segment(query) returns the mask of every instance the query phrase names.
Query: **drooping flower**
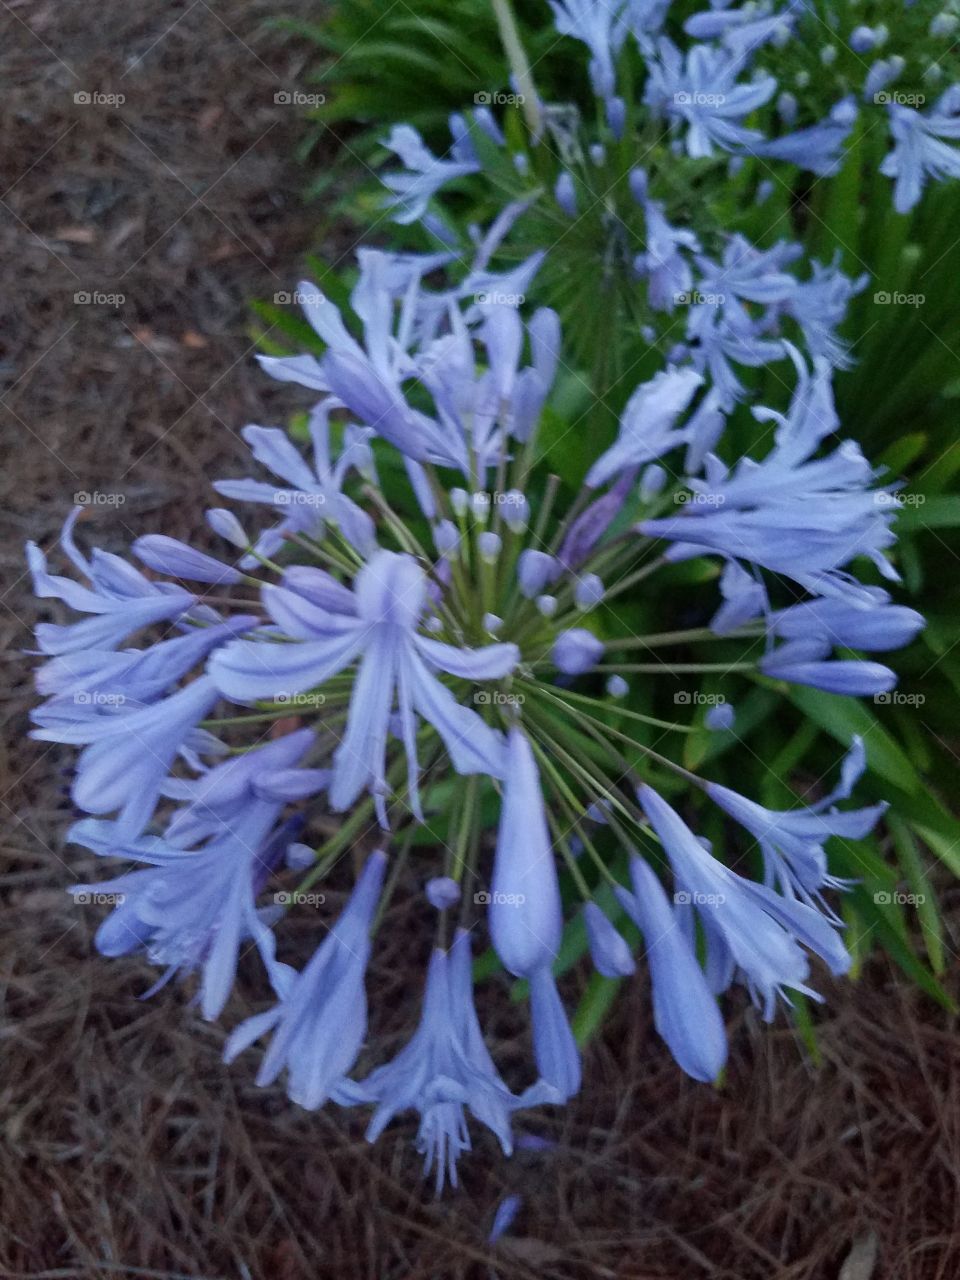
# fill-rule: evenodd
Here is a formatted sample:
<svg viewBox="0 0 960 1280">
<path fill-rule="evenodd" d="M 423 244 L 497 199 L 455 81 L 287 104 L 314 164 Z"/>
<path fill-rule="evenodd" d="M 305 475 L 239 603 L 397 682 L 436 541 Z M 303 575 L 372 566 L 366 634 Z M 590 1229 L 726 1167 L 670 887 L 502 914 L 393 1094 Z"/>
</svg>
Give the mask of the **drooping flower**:
<svg viewBox="0 0 960 1280">
<path fill-rule="evenodd" d="M 695 1079 L 707 1082 L 715 1080 L 725 1064 L 727 1048 L 726 1034 L 715 997 L 711 993 L 692 946 L 655 873 L 640 857 L 632 856 L 629 867 L 634 892 L 621 888 L 617 892 L 621 905 L 643 933 L 646 959 L 651 973 L 655 1027 L 684 1071 Z"/>
<path fill-rule="evenodd" d="M 425 1157 L 425 1176 L 433 1170 L 438 1195 L 447 1179 L 458 1186 L 457 1160 L 471 1146 L 465 1111 L 492 1131 L 507 1156 L 512 1153 L 511 1117 L 514 1110 L 542 1102 L 562 1100 L 549 1085 L 538 1081 L 518 1097 L 505 1086 L 485 1046 L 473 1000 L 469 934 L 459 929 L 449 952 L 435 949 L 429 963 L 420 1026 L 411 1040 L 390 1063 L 377 1068 L 355 1088 L 355 1100 L 375 1103 L 375 1110 L 366 1134 L 369 1142 L 375 1141 L 398 1112 L 415 1107 L 422 1116 L 415 1146 Z"/>
<path fill-rule="evenodd" d="M 825 844 L 833 836 L 856 840 L 864 839 L 888 807 L 882 804 L 846 811 L 837 811 L 835 802 L 849 798 L 854 785 L 862 775 L 866 761 L 862 739 L 856 736 L 843 763 L 840 782 L 834 791 L 812 806 L 786 811 L 770 810 L 730 789 L 714 783 L 706 784 L 708 796 L 757 840 L 764 859 L 765 883 L 786 895 L 795 895 L 812 905 L 823 907 L 823 890 L 841 883 L 829 874 Z"/>
<path fill-rule="evenodd" d="M 644 102 L 655 112 L 686 127 L 684 142 L 688 156 L 696 158 L 711 157 L 717 148 L 727 151 L 750 150 L 763 140 L 763 134 L 741 123 L 744 118 L 767 103 L 776 91 L 776 79 L 762 74 L 751 82 L 737 80 L 744 68 L 745 58 L 719 46 L 695 44 L 684 54 L 665 36 L 658 41 L 655 60 L 650 63 Z"/>
<path fill-rule="evenodd" d="M 196 603 L 196 596 L 171 584 L 152 582 L 118 556 L 95 549 L 89 560 L 85 559 L 76 547 L 73 537 L 74 528 L 84 509 L 77 506 L 65 522 L 61 536 L 61 546 L 78 571 L 90 580 L 90 587 L 82 586 L 71 579 L 49 573 L 45 555 L 33 542 L 27 544 L 27 556 L 35 594 L 42 599 L 59 598 L 72 609 L 93 615 L 86 620 L 64 626 L 40 622 L 35 631 L 42 653 L 55 655 L 90 649 L 113 649 L 138 630 L 155 623 L 181 617 Z"/>
<path fill-rule="evenodd" d="M 562 931 L 562 912 L 557 874 L 544 809 L 540 781 L 532 749 L 523 729 L 513 726 L 507 736 L 502 809 L 492 876 L 488 914 L 490 931 L 494 946 L 505 967 L 514 975 L 527 977 L 552 964 L 559 951 Z"/>
<path fill-rule="evenodd" d="M 209 676 L 202 676 L 175 693 L 142 709 L 129 709 L 124 705 L 113 705 L 108 711 L 96 705 L 83 705 L 79 710 L 91 713 L 60 720 L 42 710 L 33 714 L 38 725 L 31 735 L 41 740 L 86 745 L 79 757 L 71 793 L 75 803 L 89 814 L 107 814 L 119 809 L 116 825 L 119 835 L 127 841 L 141 834 L 154 810 L 167 773 L 189 730 L 196 726 L 216 702 L 219 693 Z"/>
<path fill-rule="evenodd" d="M 256 1076 L 258 1086 L 272 1084 L 286 1067 L 288 1074 L 287 1092 L 292 1101 L 310 1111 L 319 1107 L 329 1098 L 345 1103 L 356 1100 L 349 1076 L 366 1035 L 367 1011 L 365 975 L 370 953 L 369 928 L 380 896 L 387 860 L 385 853 L 376 850 L 369 856 L 347 904 L 309 962 L 300 973 L 282 968 L 275 974 L 278 1002 L 270 1009 L 248 1019 L 232 1031 L 223 1054 L 227 1063 L 271 1030 L 273 1037 Z"/>
<path fill-rule="evenodd" d="M 960 150 L 950 146 L 947 140 L 960 139 L 960 85 L 954 85 L 947 90 L 926 114 L 895 101 L 887 103 L 894 146 L 881 164 L 880 170 L 884 175 L 895 179 L 894 206 L 898 213 L 907 213 L 919 202 L 927 177 L 942 181 L 948 178 L 960 178 Z"/>
<path fill-rule="evenodd" d="M 707 936 L 716 938 L 724 947 L 757 1000 L 766 1018 L 773 1017 L 777 996 L 795 990 L 819 998 L 808 986 L 809 964 L 803 946 L 823 957 L 833 973 L 846 973 L 851 960 L 837 933 L 835 920 L 794 897 L 784 897 L 765 885 L 754 884 L 717 861 L 703 846 L 679 816 L 650 786 L 643 784 L 637 795 L 668 857 L 677 885 L 696 909 Z"/>
<path fill-rule="evenodd" d="M 211 1020 L 220 1014 L 234 983 L 240 946 L 245 938 L 252 938 L 269 970 L 274 966 L 274 937 L 257 912 L 256 897 L 282 850 L 269 839 L 287 796 L 265 798 L 257 791 L 258 761 L 249 757 L 233 759 L 211 771 L 215 779 L 207 785 L 210 807 L 206 822 L 182 823 L 168 838 L 127 836 L 116 823 L 86 819 L 73 826 L 68 838 L 102 856 L 123 857 L 149 864 L 150 870 L 135 870 L 96 885 L 77 885 L 75 890 L 119 895 L 119 902 L 97 932 L 96 945 L 103 954 L 117 956 L 144 949 L 149 959 L 166 970 L 161 982 L 200 970 L 200 1006 L 204 1017 Z M 260 750 L 274 762 L 296 763 L 314 738 L 310 731 L 300 732 Z M 184 846 L 203 841 L 202 847 L 189 850 Z"/>
</svg>

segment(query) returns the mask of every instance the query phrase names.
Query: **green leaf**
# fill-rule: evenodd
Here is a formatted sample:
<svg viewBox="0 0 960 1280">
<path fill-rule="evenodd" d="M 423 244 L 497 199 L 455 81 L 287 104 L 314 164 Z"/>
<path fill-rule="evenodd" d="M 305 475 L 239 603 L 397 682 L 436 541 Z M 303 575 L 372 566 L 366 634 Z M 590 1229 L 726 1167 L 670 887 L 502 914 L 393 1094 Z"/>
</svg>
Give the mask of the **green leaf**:
<svg viewBox="0 0 960 1280">
<path fill-rule="evenodd" d="M 799 686 L 789 686 L 787 695 L 794 704 L 844 746 L 849 746 L 854 736 L 859 735 L 863 740 L 869 768 L 882 777 L 911 793 L 921 788 L 921 781 L 911 762 L 895 741 L 881 725 L 876 716 L 861 703 L 850 698 Z"/>
<path fill-rule="evenodd" d="M 905 503 L 897 519 L 897 533 L 932 529 L 960 527 L 960 494 L 926 497 L 920 493 L 905 495 Z"/>
</svg>

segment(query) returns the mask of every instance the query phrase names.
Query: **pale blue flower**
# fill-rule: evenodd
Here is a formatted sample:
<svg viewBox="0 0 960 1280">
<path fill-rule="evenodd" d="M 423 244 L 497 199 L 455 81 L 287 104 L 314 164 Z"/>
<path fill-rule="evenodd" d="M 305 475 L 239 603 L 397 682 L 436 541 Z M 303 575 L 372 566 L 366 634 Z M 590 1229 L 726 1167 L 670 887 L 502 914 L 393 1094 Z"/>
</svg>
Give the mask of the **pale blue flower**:
<svg viewBox="0 0 960 1280">
<path fill-rule="evenodd" d="M 491 1229 L 487 1239 L 488 1244 L 494 1244 L 509 1230 L 516 1218 L 522 1203 L 522 1198 L 518 1195 L 509 1195 L 498 1203 Z"/>
<path fill-rule="evenodd" d="M 605 647 L 602 641 L 591 632 L 583 628 L 573 628 L 560 633 L 555 640 L 551 652 L 551 660 L 558 670 L 568 675 L 579 675 L 593 669 L 604 655 Z"/>
<path fill-rule="evenodd" d="M 549 964 L 545 963 L 529 973 L 530 1003 L 535 1059 L 547 1101 L 565 1102 L 579 1091 L 581 1083 L 581 1066 L 579 1052 Z"/>
<path fill-rule="evenodd" d="M 831 836 L 860 841 L 868 835 L 887 808 L 883 803 L 859 809 L 840 811 L 835 807 L 837 801 L 848 799 L 855 784 L 863 773 L 866 761 L 862 740 L 856 736 L 843 764 L 840 782 L 836 789 L 814 805 L 787 811 L 770 810 L 726 787 L 710 782 L 705 790 L 711 799 L 755 837 L 764 859 L 765 884 L 786 896 L 796 896 L 810 905 L 825 909 L 822 894 L 826 887 L 843 887 L 844 882 L 829 874 L 825 844 Z"/>
<path fill-rule="evenodd" d="M 279 1000 L 271 1009 L 246 1020 L 231 1033 L 223 1053 L 227 1063 L 265 1034 L 273 1032 L 271 1043 L 262 1061 L 256 1079 L 260 1087 L 273 1083 L 286 1067 L 288 1074 L 287 1093 L 291 1100 L 307 1110 L 315 1110 L 329 1098 L 342 1103 L 356 1101 L 353 1084 L 346 1077 L 354 1064 L 366 1034 L 367 1014 L 365 975 L 371 948 L 369 930 L 379 898 L 387 861 L 385 854 L 377 850 L 369 856 L 345 908 L 301 973 L 282 969 L 274 975 Z"/>
<path fill-rule="evenodd" d="M 57 655 L 89 649 L 113 649 L 136 631 L 151 624 L 183 617 L 197 601 L 195 596 L 172 584 L 152 582 L 119 557 L 96 548 L 88 561 L 78 550 L 73 539 L 74 526 L 85 508 L 77 506 L 65 522 L 61 536 L 61 546 L 77 570 L 90 581 L 88 588 L 70 579 L 48 573 L 45 554 L 32 542 L 27 544 L 26 551 L 35 594 L 42 599 L 60 599 L 74 610 L 93 615 L 80 622 L 64 625 L 41 623 L 35 629 L 41 653 Z"/>
<path fill-rule="evenodd" d="M 887 104 L 894 147 L 881 163 L 880 173 L 895 179 L 894 206 L 898 213 L 908 213 L 919 202 L 927 177 L 939 180 L 960 177 L 960 150 L 948 145 L 946 140 L 960 140 L 960 85 L 953 85 L 925 114 L 896 102 Z"/>
<path fill-rule="evenodd" d="M 663 37 L 657 44 L 657 56 L 649 65 L 650 74 L 645 92 L 645 103 L 654 111 L 670 120 L 686 125 L 685 146 L 688 155 L 695 158 L 711 157 L 718 148 L 725 151 L 751 150 L 764 139 L 759 132 L 739 122 L 770 100 L 776 90 L 776 81 L 772 76 L 760 74 L 753 82 L 739 82 L 738 78 L 744 68 L 745 58 L 718 46 L 694 45 L 683 55 L 669 39 Z"/>
<path fill-rule="evenodd" d="M 151 703 L 166 694 L 217 647 L 253 628 L 261 621 L 255 615 L 235 615 L 225 621 L 194 627 L 172 638 L 159 641 L 144 649 L 96 649 L 70 650 L 52 658 L 37 670 L 35 678 L 38 691 L 57 699 L 70 699 L 75 706 L 92 708 L 113 706 L 133 708 Z M 45 716 L 58 705 L 52 702 L 36 713 L 36 723 L 43 725 Z"/>
<path fill-rule="evenodd" d="M 107 814 L 119 809 L 116 825 L 125 840 L 134 838 L 143 831 L 152 814 L 169 768 L 189 730 L 208 714 L 219 694 L 211 678 L 203 675 L 174 694 L 142 709 L 128 709 L 124 704 L 98 715 L 99 707 L 85 708 L 90 713 L 67 722 L 41 724 L 31 735 L 42 740 L 86 745 L 78 758 L 71 796 L 79 808 L 91 814 Z"/>
<path fill-rule="evenodd" d="M 337 402 L 327 397 L 312 410 L 308 422 L 313 450 L 313 468 L 307 463 L 286 433 L 278 429 L 249 425 L 241 433 L 254 458 L 284 482 L 280 486 L 250 478 L 214 481 L 214 486 L 221 495 L 236 500 L 268 505 L 282 518 L 280 523 L 260 536 L 254 548 L 259 556 L 274 556 L 290 534 L 321 535 L 327 522 L 333 523 L 362 554 L 370 554 L 376 543 L 372 519 L 340 490 L 351 470 L 364 470 L 370 466 L 368 432 L 349 426 L 344 433 L 344 446 L 338 460 L 333 463 L 329 437 L 329 415 Z M 251 555 L 240 562 L 245 566 L 257 564 L 257 558 Z"/>
<path fill-rule="evenodd" d="M 677 886 L 696 909 L 707 936 L 717 936 L 768 1018 L 772 1016 L 777 996 L 792 989 L 816 996 L 808 987 L 809 965 L 803 946 L 820 955 L 835 974 L 846 972 L 852 962 L 837 933 L 834 921 L 803 901 L 781 896 L 765 885 L 755 884 L 727 868 L 708 852 L 672 808 L 649 785 L 641 785 L 637 794 L 670 862 Z"/>
<path fill-rule="evenodd" d="M 504 966 L 516 976 L 531 977 L 534 972 L 552 964 L 559 951 L 562 932 L 562 910 L 556 868 L 545 814 L 539 776 L 531 746 L 524 732 L 514 725 L 508 732 L 506 756 L 503 768 L 503 797 L 492 879 L 488 918 L 492 942 Z"/>
<path fill-rule="evenodd" d="M 897 675 L 889 668 L 877 662 L 856 660 L 834 660 L 829 657 L 830 643 L 826 640 L 789 640 L 761 658 L 757 666 L 763 674 L 793 683 L 812 686 L 823 691 L 855 697 L 886 693 L 896 687 Z"/>
<path fill-rule="evenodd" d="M 459 929 L 449 953 L 436 948 L 430 958 L 420 1026 L 411 1040 L 390 1063 L 376 1069 L 353 1089 L 352 1101 L 372 1102 L 377 1106 L 367 1131 L 367 1141 L 374 1142 L 398 1112 L 411 1108 L 419 1110 L 421 1119 L 415 1146 L 425 1157 L 425 1175 L 434 1172 L 437 1195 L 447 1179 L 458 1186 L 457 1161 L 462 1153 L 471 1149 L 466 1113 L 491 1130 L 507 1156 L 512 1152 L 511 1116 L 514 1110 L 546 1101 L 561 1101 L 552 1087 L 539 1081 L 517 1097 L 503 1082 L 484 1043 L 474 1005 L 469 933 Z"/>
<path fill-rule="evenodd" d="M 376 799 L 381 821 L 385 823 L 385 753 L 393 705 L 397 703 L 401 734 L 409 765 L 411 807 L 419 814 L 417 790 L 416 714 L 422 716 L 441 735 L 456 772 L 502 775 L 502 739 L 473 710 L 461 704 L 434 672 L 438 670 L 468 680 L 500 679 L 515 666 L 520 654 L 514 644 L 494 644 L 475 650 L 457 648 L 417 633 L 427 598 L 427 577 L 412 556 L 380 550 L 356 576 L 355 615 L 332 612 L 283 587 L 265 588 L 264 603 L 281 630 L 299 643 L 279 644 L 252 640 L 234 642 L 215 654 L 208 668 L 217 688 L 231 698 L 246 702 L 295 694 L 320 686 L 358 659 L 362 659 L 352 693 L 347 728 L 336 752 L 329 800 L 335 809 L 348 808 L 366 787 Z"/>
<path fill-rule="evenodd" d="M 682 1069 L 695 1079 L 705 1082 L 714 1081 L 724 1066 L 727 1050 L 726 1034 L 717 1003 L 709 988 L 692 946 L 656 875 L 642 859 L 634 855 L 629 862 L 633 893 L 621 888 L 617 890 L 618 900 L 644 935 L 645 957 L 650 969 L 653 998 L 654 1026 Z"/>
<path fill-rule="evenodd" d="M 824 597 L 792 605 L 772 615 L 771 622 L 776 634 L 786 639 L 827 641 L 832 645 L 878 652 L 899 649 L 910 643 L 926 625 L 921 614 L 906 606 L 892 604 L 888 593 L 880 588 L 865 588 L 859 597 L 844 596 Z"/>
<path fill-rule="evenodd" d="M 609 105 L 616 95 L 615 63 L 628 31 L 627 0 L 549 0 L 558 33 L 575 37 L 586 45 L 590 51 L 589 73 L 593 91 Z"/>
<path fill-rule="evenodd" d="M 677 421 L 687 408 L 698 387 L 702 384 L 702 378 L 692 370 L 670 369 L 662 371 L 636 388 L 621 415 L 617 441 L 591 466 L 585 484 L 594 488 L 606 483 L 626 468 L 637 468 L 660 457 L 688 439 L 684 429 L 677 426 Z"/>
<path fill-rule="evenodd" d="M 896 576 L 882 552 L 893 544 L 892 513 L 870 487 L 876 475 L 855 443 L 846 441 L 827 457 L 813 458 L 820 444 L 836 427 L 828 363 L 818 359 L 811 375 L 794 352 L 800 377 L 787 416 L 768 410 L 754 410 L 755 418 L 775 421 L 774 446 L 761 463 L 743 458 L 730 473 L 714 456 L 707 459 L 706 477 L 687 480 L 698 499 L 686 505 L 684 515 L 642 522 L 639 531 L 676 542 L 667 557 L 678 560 L 701 554 L 708 548 L 731 559 L 747 561 L 805 583 L 810 576 L 838 569 L 859 555 L 868 555 L 886 576 Z"/>
<path fill-rule="evenodd" d="M 825 119 L 807 128 L 753 146 L 754 154 L 768 158 L 782 160 L 822 176 L 831 176 L 839 172 L 843 161 L 843 149 L 858 116 L 853 98 L 846 98 L 832 108 Z"/>
<path fill-rule="evenodd" d="M 597 903 L 588 901 L 583 907 L 583 915 L 591 957 L 598 972 L 605 977 L 625 977 L 635 972 L 635 963 L 628 944 Z"/>
<path fill-rule="evenodd" d="M 67 837 L 103 856 L 123 857 L 150 864 L 152 869 L 132 871 L 96 885 L 77 885 L 74 891 L 120 894 L 120 902 L 99 928 L 95 942 L 102 954 L 117 956 L 143 949 L 151 961 L 167 970 L 160 982 L 201 970 L 200 1005 L 204 1018 L 213 1019 L 221 1012 L 234 982 L 239 951 L 244 938 L 252 938 L 269 970 L 274 966 L 274 937 L 258 914 L 254 899 L 281 851 L 269 838 L 285 799 L 264 799 L 252 784 L 256 776 L 251 768 L 243 767 L 227 804 L 226 785 L 221 777 L 219 792 L 214 795 L 215 819 L 202 828 L 190 832 L 191 844 L 210 837 L 203 847 L 188 851 L 179 843 L 152 837 L 130 838 L 115 824 L 89 819 L 76 823 Z M 302 755 L 313 734 L 290 741 L 285 758 L 294 761 Z"/>
<path fill-rule="evenodd" d="M 430 201 L 439 189 L 452 179 L 478 173 L 480 165 L 469 141 L 462 137 L 450 148 L 451 159 L 438 158 L 428 148 L 417 131 L 410 125 L 403 124 L 394 126 L 383 144 L 398 156 L 403 166 L 403 170 L 387 173 L 382 180 L 392 194 L 388 204 L 395 221 L 405 225 L 419 220 L 424 214 Z"/>
<path fill-rule="evenodd" d="M 218 585 L 231 585 L 240 582 L 243 576 L 238 569 L 194 548 L 179 540 L 163 535 L 154 534 L 141 537 L 135 540 L 132 546 L 133 553 L 150 569 L 169 576 Z"/>
</svg>

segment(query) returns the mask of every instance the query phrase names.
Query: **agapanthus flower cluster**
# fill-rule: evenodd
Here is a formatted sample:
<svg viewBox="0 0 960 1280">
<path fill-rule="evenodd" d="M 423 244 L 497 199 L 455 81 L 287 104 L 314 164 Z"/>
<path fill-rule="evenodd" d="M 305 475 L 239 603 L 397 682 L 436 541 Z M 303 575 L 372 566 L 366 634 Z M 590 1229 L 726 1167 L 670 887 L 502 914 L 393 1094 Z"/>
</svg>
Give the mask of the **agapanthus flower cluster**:
<svg viewBox="0 0 960 1280">
<path fill-rule="evenodd" d="M 680 23 L 666 3 L 630 0 L 550 0 L 557 32 L 584 45 L 597 114 L 539 100 L 531 70 L 513 60 L 511 82 L 523 104 L 495 113 L 485 100 L 450 117 L 450 146 L 435 153 L 410 125 L 396 125 L 382 141 L 390 155 L 383 172 L 387 209 L 398 224 L 416 227 L 449 266 L 460 270 L 465 295 L 507 297 L 529 293 L 560 311 L 571 330 L 570 351 L 575 363 L 613 377 L 651 348 L 673 364 L 689 363 L 708 378 L 714 394 L 708 409 L 728 409 L 746 393 L 739 370 L 775 365 L 788 357 L 788 343 L 843 369 L 850 355 L 838 332 L 850 300 L 867 286 L 867 275 L 846 275 L 838 261 L 804 261 L 801 248 L 787 236 L 791 203 L 806 201 L 818 183 L 839 173 L 851 148 L 891 180 L 893 207 L 901 214 L 915 208 L 928 182 L 960 177 L 960 84 L 948 85 L 950 49 L 958 23 L 947 12 L 933 17 L 920 5 L 903 7 L 910 48 L 930 51 L 924 72 L 891 50 L 892 36 L 880 19 L 870 25 L 870 4 L 825 11 L 802 0 L 733 6 L 720 2 Z M 741 206 L 760 206 L 777 197 L 762 244 L 729 226 L 729 188 Z M 608 312 L 616 321 L 602 342 L 568 321 L 580 307 Z M 486 229 L 462 227 L 463 192 Z"/>
<path fill-rule="evenodd" d="M 242 953 L 258 956 L 275 994 L 275 1003 L 233 1028 L 224 1051 L 230 1061 L 261 1043 L 257 1082 L 284 1080 L 297 1105 L 368 1108 L 371 1141 L 402 1111 L 419 1113 L 418 1147 L 441 1188 L 480 1124 L 510 1153 L 515 1110 L 566 1101 L 580 1089 L 580 1057 L 555 974 L 566 922 L 580 915 L 598 972 L 624 978 L 646 957 L 656 1027 L 682 1069 L 700 1082 L 717 1078 L 728 1049 L 719 995 L 741 984 L 767 1019 L 796 991 L 815 996 L 814 960 L 841 974 L 849 964 L 826 842 L 865 836 L 884 806 L 849 807 L 866 755 L 857 739 L 812 803 L 774 811 L 679 764 L 677 746 L 692 725 L 635 710 L 634 688 L 716 675 L 726 695 L 705 720 L 710 732 L 735 735 L 738 691 L 790 682 L 858 697 L 892 689 L 895 673 L 872 656 L 907 644 L 923 623 L 875 580 L 896 581 L 891 490 L 837 422 L 827 353 L 808 360 L 788 346 L 795 371 L 785 411 L 756 407 L 756 455 L 724 461 L 724 405 L 702 370 L 670 362 L 633 391 L 609 446 L 598 445 L 582 491 L 571 495 L 542 466 L 541 437 L 565 351 L 557 315 L 426 291 L 420 260 L 367 250 L 352 301 L 359 328 L 308 283 L 299 288 L 323 355 L 263 358 L 267 371 L 314 393 L 304 433 L 250 425 L 251 476 L 217 481 L 217 492 L 245 506 L 206 513 L 223 549 L 219 556 L 154 531 L 133 542 L 134 560 L 92 549 L 74 511 L 59 542 L 72 576 L 55 574 L 39 546 L 27 548 L 36 594 L 79 616 L 38 625 L 36 738 L 79 746 L 71 798 L 85 815 L 67 837 L 120 869 L 95 889 L 118 896 L 95 939 L 105 956 L 143 954 L 168 979 L 195 984 L 201 1015 L 214 1020 L 226 1008 Z M 402 866 L 414 870 L 436 924 L 418 1028 L 389 1062 L 368 1034 L 367 973 Z M 471 955 L 488 938 L 504 971 L 527 983 L 533 1053 L 526 1079 L 506 1081 L 489 1053 L 474 1003 Z M 637 634 L 629 611 L 656 579 L 694 558 L 705 570 L 689 593 L 703 625 Z M 284 918 L 311 889 L 336 899 L 349 863 L 357 873 L 343 908 L 319 915 L 316 951 L 299 972 L 285 960 Z M 736 853 L 756 856 L 759 878 L 728 865 L 696 831 L 707 808 L 728 824 Z M 752 264 L 736 277 L 747 297 Z"/>
</svg>

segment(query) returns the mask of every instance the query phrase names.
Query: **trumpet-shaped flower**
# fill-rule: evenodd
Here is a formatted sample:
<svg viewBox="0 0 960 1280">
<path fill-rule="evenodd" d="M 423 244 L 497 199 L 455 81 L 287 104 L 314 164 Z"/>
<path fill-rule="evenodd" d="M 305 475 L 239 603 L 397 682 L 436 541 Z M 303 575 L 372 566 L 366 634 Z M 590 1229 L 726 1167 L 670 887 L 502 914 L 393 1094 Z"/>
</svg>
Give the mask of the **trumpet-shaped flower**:
<svg viewBox="0 0 960 1280">
<path fill-rule="evenodd" d="M 960 150 L 947 144 L 960 138 L 960 86 L 954 85 L 944 93 L 930 111 L 925 114 L 895 101 L 889 102 L 888 109 L 894 147 L 881 164 L 880 170 L 884 175 L 895 179 L 894 206 L 899 213 L 907 213 L 919 202 L 927 178 L 942 180 L 960 177 Z"/>
<path fill-rule="evenodd" d="M 501 738 L 475 712 L 460 703 L 435 674 L 439 670 L 466 680 L 500 679 L 515 666 L 520 654 L 513 644 L 492 644 L 479 649 L 461 649 L 417 633 L 427 599 L 427 576 L 411 556 L 380 550 L 356 576 L 355 616 L 330 611 L 283 587 L 264 590 L 265 603 L 280 628 L 296 643 L 237 641 L 218 652 L 210 663 L 211 677 L 222 693 L 241 701 L 290 696 L 319 686 L 360 658 L 346 731 L 335 754 L 329 799 L 336 810 L 348 807 L 367 786 L 375 796 L 384 823 L 386 784 L 384 759 L 394 702 L 398 708 L 400 733 L 407 753 L 412 804 L 418 812 L 416 717 L 418 713 L 441 735 L 457 773 L 482 772 L 501 777 L 503 749 Z"/>
<path fill-rule="evenodd" d="M 387 859 L 381 850 L 370 854 L 347 904 L 305 968 L 298 974 L 283 967 L 274 974 L 279 1000 L 273 1008 L 246 1020 L 231 1033 L 223 1054 L 228 1063 L 262 1036 L 273 1031 L 271 1043 L 262 1061 L 256 1079 L 260 1087 L 273 1083 L 286 1067 L 288 1074 L 287 1092 L 290 1099 L 307 1110 L 315 1110 L 331 1097 L 341 1103 L 355 1100 L 353 1087 L 347 1076 L 355 1062 L 366 1034 L 367 1010 L 365 975 L 370 953 L 369 929 L 380 896 Z"/>
<path fill-rule="evenodd" d="M 420 1026 L 411 1040 L 390 1063 L 377 1068 L 355 1088 L 354 1100 L 375 1103 L 375 1110 L 367 1131 L 367 1141 L 374 1142 L 398 1112 L 413 1108 L 421 1113 L 416 1145 L 425 1158 L 425 1175 L 434 1172 L 437 1195 L 442 1191 L 446 1178 L 456 1187 L 458 1156 L 471 1148 L 466 1113 L 491 1130 L 507 1156 L 512 1153 L 511 1115 L 515 1110 L 544 1102 L 558 1102 L 563 1100 L 549 1084 L 540 1080 L 517 1097 L 504 1084 L 483 1041 L 473 999 L 469 933 L 460 929 L 449 952 L 435 949 L 429 963 Z"/>
<path fill-rule="evenodd" d="M 178 973 L 184 976 L 200 969 L 200 1005 L 204 1017 L 211 1020 L 219 1015 L 233 986 L 241 942 L 252 937 L 268 969 L 274 966 L 274 937 L 256 911 L 255 898 L 281 851 L 269 837 L 285 800 L 262 798 L 254 791 L 252 772 L 247 768 L 229 806 L 219 806 L 214 833 L 202 847 L 188 852 L 180 843 L 153 837 L 129 838 L 116 824 L 87 819 L 75 824 L 68 837 L 102 856 L 123 857 L 150 864 L 150 869 L 127 872 L 107 882 L 77 886 L 75 890 L 119 895 L 119 903 L 97 932 L 96 945 L 103 954 L 117 956 L 144 949 L 149 959 L 167 970 L 161 983 Z M 287 760 L 298 759 L 312 736 L 293 735 L 285 750 Z M 193 831 L 194 842 L 210 834 L 208 830 Z"/>
</svg>

